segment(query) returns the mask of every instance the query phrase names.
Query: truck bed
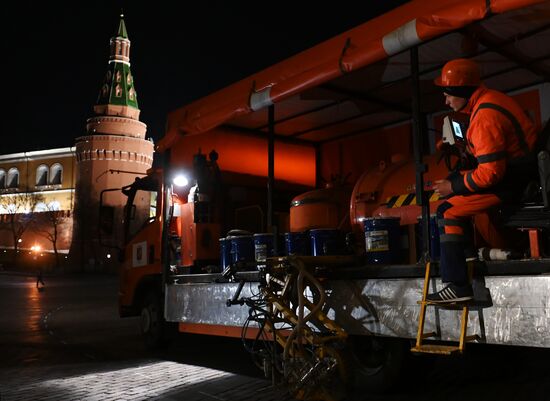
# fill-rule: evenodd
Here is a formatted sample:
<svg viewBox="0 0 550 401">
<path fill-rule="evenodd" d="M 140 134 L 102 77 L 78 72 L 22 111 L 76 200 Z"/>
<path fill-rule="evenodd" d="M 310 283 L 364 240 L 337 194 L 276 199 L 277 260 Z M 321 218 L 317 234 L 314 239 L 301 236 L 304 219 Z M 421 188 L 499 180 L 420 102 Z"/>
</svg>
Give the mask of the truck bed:
<svg viewBox="0 0 550 401">
<path fill-rule="evenodd" d="M 473 282 L 475 298 L 470 307 L 468 335 L 479 334 L 482 343 L 540 347 L 550 348 L 550 259 L 489 262 L 479 265 Z M 414 338 L 416 334 L 425 267 L 417 265 L 374 266 L 346 266 L 327 269 L 319 268 L 317 273 L 327 279 L 323 281 L 327 294 L 327 314 L 344 328 L 350 335 L 375 335 L 406 338 Z M 232 298 L 239 283 L 227 281 L 219 274 L 174 275 L 174 283 L 166 286 L 167 297 L 166 318 L 170 321 L 201 325 L 242 326 L 248 315 L 248 308 L 244 306 L 226 306 L 226 300 Z M 441 307 L 428 307 L 425 330 L 440 333 L 439 339 L 450 341 L 458 339 L 460 328 L 460 310 Z M 246 297 L 258 293 L 258 272 L 241 272 L 238 277 L 249 282 L 243 289 L 242 296 Z M 441 282 L 435 270 L 431 283 L 431 290 L 441 288 Z"/>
</svg>

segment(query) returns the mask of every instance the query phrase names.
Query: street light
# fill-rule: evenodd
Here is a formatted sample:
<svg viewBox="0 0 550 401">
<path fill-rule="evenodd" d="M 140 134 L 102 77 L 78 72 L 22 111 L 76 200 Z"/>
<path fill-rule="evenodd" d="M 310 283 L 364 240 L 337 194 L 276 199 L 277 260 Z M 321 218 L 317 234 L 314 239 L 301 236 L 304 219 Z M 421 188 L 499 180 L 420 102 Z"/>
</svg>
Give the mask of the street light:
<svg viewBox="0 0 550 401">
<path fill-rule="evenodd" d="M 173 179 L 173 184 L 178 187 L 184 187 L 188 185 L 189 181 L 187 177 L 185 175 L 181 174 L 177 174 Z"/>
</svg>

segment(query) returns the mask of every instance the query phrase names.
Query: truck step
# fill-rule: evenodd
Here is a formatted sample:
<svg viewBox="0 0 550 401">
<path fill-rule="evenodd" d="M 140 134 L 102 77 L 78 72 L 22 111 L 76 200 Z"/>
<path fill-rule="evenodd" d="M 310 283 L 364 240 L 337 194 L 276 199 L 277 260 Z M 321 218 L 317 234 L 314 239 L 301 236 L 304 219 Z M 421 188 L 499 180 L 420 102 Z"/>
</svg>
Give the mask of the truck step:
<svg viewBox="0 0 550 401">
<path fill-rule="evenodd" d="M 430 267 L 431 263 L 428 261 L 425 268 L 425 274 L 424 285 L 422 295 L 422 300 L 418 302 L 420 305 L 419 322 L 415 346 L 411 348 L 411 352 L 420 353 L 438 354 L 443 355 L 450 355 L 463 352 L 466 342 L 475 340 L 479 340 L 479 336 L 475 335 L 467 335 L 467 328 L 470 302 L 446 304 L 430 302 L 426 300 L 428 290 L 430 275 Z M 436 334 L 432 332 L 424 332 L 426 310 L 427 306 L 434 306 L 449 309 L 461 310 L 460 338 L 457 345 L 423 344 L 423 340 L 430 337 L 432 337 Z M 469 271 L 470 280 L 473 275 L 473 265 L 471 265 Z"/>
<path fill-rule="evenodd" d="M 461 310 L 465 307 L 471 308 L 476 305 L 472 302 L 460 302 L 446 303 L 442 303 L 426 301 L 419 300 L 416 304 L 423 306 L 433 306 L 441 309 L 456 310 Z"/>
<path fill-rule="evenodd" d="M 411 348 L 411 352 L 418 353 L 434 354 L 445 355 L 451 355 L 463 353 L 459 346 L 450 345 L 432 344 L 422 344 L 422 345 Z"/>
</svg>

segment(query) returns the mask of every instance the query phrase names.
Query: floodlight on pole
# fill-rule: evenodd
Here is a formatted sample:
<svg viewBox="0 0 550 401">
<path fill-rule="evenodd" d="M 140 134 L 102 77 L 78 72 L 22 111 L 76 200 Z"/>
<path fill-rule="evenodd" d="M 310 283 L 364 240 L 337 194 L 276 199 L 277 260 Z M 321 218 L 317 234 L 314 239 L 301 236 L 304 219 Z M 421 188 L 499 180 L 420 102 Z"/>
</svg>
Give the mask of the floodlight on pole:
<svg viewBox="0 0 550 401">
<path fill-rule="evenodd" d="M 187 177 L 186 176 L 182 174 L 179 174 L 175 176 L 173 180 L 173 184 L 178 187 L 183 187 L 187 186 L 189 182 Z"/>
</svg>

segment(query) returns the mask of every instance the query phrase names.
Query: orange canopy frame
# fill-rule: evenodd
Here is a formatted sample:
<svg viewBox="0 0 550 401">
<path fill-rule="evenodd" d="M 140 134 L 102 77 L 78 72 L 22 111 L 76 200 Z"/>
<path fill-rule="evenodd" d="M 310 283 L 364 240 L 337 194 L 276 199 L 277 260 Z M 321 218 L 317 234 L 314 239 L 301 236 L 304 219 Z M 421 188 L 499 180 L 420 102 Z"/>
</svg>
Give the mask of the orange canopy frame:
<svg viewBox="0 0 550 401">
<path fill-rule="evenodd" d="M 261 126 L 260 131 L 267 132 L 265 128 L 265 107 L 292 99 L 298 94 L 303 101 L 306 94 L 338 79 L 344 83 L 357 72 L 387 59 L 397 60 L 404 51 L 415 46 L 420 46 L 442 36 L 449 36 L 449 41 L 456 40 L 451 36 L 456 30 L 464 36 L 483 40 L 470 48 L 460 49 L 462 54 L 448 55 L 453 57 L 464 56 L 478 57 L 481 62 L 489 49 L 496 54 L 490 61 L 496 67 L 502 60 L 515 63 L 516 67 L 524 72 L 520 80 L 524 86 L 547 81 L 550 74 L 548 63 L 548 54 L 517 54 L 509 47 L 512 34 L 517 40 L 528 36 L 534 41 L 540 40 L 540 35 L 548 35 L 548 23 L 550 16 L 550 2 L 537 0 L 441 0 L 434 2 L 415 0 L 404 5 L 292 57 L 214 93 L 169 113 L 165 136 L 158 142 L 157 151 L 161 152 L 169 148 L 183 135 L 194 135 L 208 132 L 216 127 L 230 123 L 234 126 L 245 128 Z M 293 133 L 282 133 L 295 139 L 321 142 L 332 137 L 300 135 L 304 130 L 304 122 L 292 126 Z M 410 111 L 391 103 L 388 109 L 396 115 L 379 125 L 394 123 L 410 118 Z M 424 71 L 424 78 L 432 80 L 436 72 L 446 60 L 433 61 L 433 56 L 430 65 Z M 486 20 L 495 18 L 501 14 L 512 14 L 506 26 L 501 22 L 486 26 L 480 25 Z M 379 107 L 387 104 L 383 95 L 373 100 Z M 496 74 L 490 68 L 486 75 L 494 78 Z M 441 41 L 439 45 L 444 51 L 447 42 Z M 404 93 L 395 92 L 392 96 L 408 96 Z M 360 100 L 367 102 L 372 100 L 364 95 Z M 507 32 L 519 26 L 523 27 L 511 33 Z M 441 51 L 442 58 L 449 52 Z M 501 32 L 497 35 L 493 34 L 498 28 Z M 529 77 L 533 71 L 537 77 Z M 503 74 L 503 80 L 510 81 Z M 420 63 L 424 56 L 421 51 Z M 340 91 L 340 95 L 350 93 Z M 426 47 L 426 54 L 431 48 Z"/>
</svg>

